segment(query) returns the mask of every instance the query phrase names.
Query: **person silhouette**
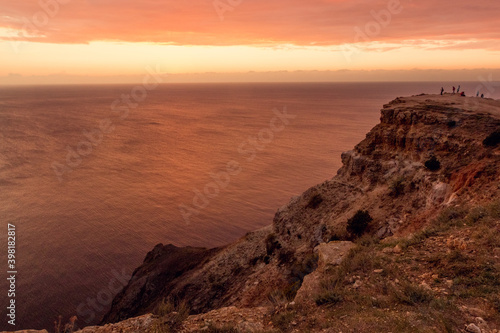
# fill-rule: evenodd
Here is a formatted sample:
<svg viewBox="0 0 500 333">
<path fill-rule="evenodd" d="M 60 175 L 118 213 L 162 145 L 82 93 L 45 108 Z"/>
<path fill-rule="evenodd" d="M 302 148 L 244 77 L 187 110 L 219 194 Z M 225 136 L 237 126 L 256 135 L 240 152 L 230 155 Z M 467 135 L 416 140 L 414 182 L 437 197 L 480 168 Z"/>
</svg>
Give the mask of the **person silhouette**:
<svg viewBox="0 0 500 333">
<path fill-rule="evenodd" d="M 444 89 L 442 86 L 441 91 L 441 95 L 443 95 Z"/>
<path fill-rule="evenodd" d="M 460 85 L 458 85 L 457 92 L 458 94 L 460 90 Z"/>
<path fill-rule="evenodd" d="M 453 94 L 455 94 L 455 91 L 456 89 L 454 85 L 452 89 L 453 90 Z"/>
</svg>

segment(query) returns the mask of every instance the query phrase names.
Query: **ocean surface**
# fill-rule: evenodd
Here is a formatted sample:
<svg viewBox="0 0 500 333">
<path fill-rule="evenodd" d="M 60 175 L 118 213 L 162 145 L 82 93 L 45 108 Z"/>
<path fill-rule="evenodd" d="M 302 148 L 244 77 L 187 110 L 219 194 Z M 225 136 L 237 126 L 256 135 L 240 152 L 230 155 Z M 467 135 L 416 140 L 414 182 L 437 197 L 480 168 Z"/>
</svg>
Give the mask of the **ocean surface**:
<svg viewBox="0 0 500 333">
<path fill-rule="evenodd" d="M 250 231 L 270 224 L 277 209 L 308 188 L 333 177 L 340 166 L 340 153 L 353 148 L 378 121 L 382 105 L 399 96 L 439 92 L 442 83 L 192 84 L 169 84 L 146 90 L 134 85 L 90 86 L 0 87 L 0 221 L 2 248 L 0 256 L 0 296 L 2 312 L 0 330 L 53 329 L 53 321 L 61 314 L 63 323 L 76 313 L 79 327 L 97 323 L 109 307 L 111 300 L 149 251 L 158 243 L 212 247 L 233 241 Z M 7 324 L 6 309 L 8 300 L 6 235 L 8 222 L 16 226 L 16 327 Z M 479 83 L 462 83 L 465 92 L 472 92 Z M 452 83 L 445 83 L 445 89 L 450 91 Z"/>
</svg>

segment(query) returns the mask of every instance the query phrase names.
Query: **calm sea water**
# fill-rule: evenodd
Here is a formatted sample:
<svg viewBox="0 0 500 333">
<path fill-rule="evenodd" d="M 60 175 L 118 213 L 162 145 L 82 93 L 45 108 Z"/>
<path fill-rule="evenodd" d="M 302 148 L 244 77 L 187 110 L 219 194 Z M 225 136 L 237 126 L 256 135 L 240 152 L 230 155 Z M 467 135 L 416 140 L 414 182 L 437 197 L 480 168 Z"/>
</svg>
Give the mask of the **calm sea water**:
<svg viewBox="0 0 500 333">
<path fill-rule="evenodd" d="M 96 323 L 109 307 L 111 298 L 121 285 L 116 275 L 129 276 L 156 243 L 213 247 L 233 241 L 248 231 L 270 224 L 276 209 L 311 186 L 333 177 L 340 166 L 340 153 L 353 148 L 378 121 L 380 108 L 395 97 L 421 93 L 438 93 L 441 85 L 437 83 L 324 83 L 320 84 L 230 84 L 162 85 L 148 92 L 137 105 L 130 105 L 127 114 L 124 102 L 112 103 L 133 91 L 133 86 L 88 86 L 4 87 L 0 89 L 0 213 L 2 245 L 6 239 L 7 223 L 15 224 L 17 237 L 16 328 L 7 324 L 6 246 L 0 256 L 2 315 L 0 329 L 52 328 L 54 319 L 60 314 L 64 320 L 77 313 L 80 327 Z M 477 84 L 463 84 L 470 92 Z M 285 111 L 290 116 L 278 118 Z"/>
</svg>

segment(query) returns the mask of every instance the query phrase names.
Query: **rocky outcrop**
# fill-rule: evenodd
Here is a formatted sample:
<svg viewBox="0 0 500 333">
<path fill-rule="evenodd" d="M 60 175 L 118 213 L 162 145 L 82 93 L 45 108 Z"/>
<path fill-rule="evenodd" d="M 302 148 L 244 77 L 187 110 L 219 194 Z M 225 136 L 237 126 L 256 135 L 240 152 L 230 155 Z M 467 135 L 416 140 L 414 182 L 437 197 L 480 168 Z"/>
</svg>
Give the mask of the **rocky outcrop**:
<svg viewBox="0 0 500 333">
<path fill-rule="evenodd" d="M 331 241 L 333 242 L 323 243 L 317 246 L 314 251 L 318 256 L 318 266 L 316 270 L 310 274 L 306 275 L 303 280 L 302 284 L 296 295 L 294 301 L 300 304 L 303 303 L 307 304 L 313 302 L 315 297 L 321 288 L 321 281 L 327 269 L 329 269 L 334 266 L 340 265 L 349 253 L 355 246 L 353 242 L 347 241 Z"/>
<path fill-rule="evenodd" d="M 157 303 L 163 299 L 168 299 L 175 303 L 179 300 L 185 300 L 193 313 L 200 313 L 230 305 L 236 305 L 245 307 L 258 305 L 268 302 L 268 295 L 275 289 L 287 284 L 286 275 L 279 266 L 270 264 L 272 253 L 266 246 L 266 240 L 271 231 L 269 227 L 249 233 L 237 242 L 225 247 L 211 250 L 188 248 L 178 248 L 172 245 L 164 246 L 160 244 L 146 256 L 145 262 L 134 273 L 128 285 L 118 294 L 113 302 L 111 309 L 104 318 L 104 322 L 116 322 L 137 315 L 152 311 Z"/>
<path fill-rule="evenodd" d="M 342 167 L 334 178 L 311 188 L 278 210 L 271 226 L 248 234 L 238 241 L 223 248 L 212 249 L 178 248 L 171 245 L 159 245 L 147 255 L 143 265 L 135 271 L 129 283 L 115 299 L 103 322 L 114 322 L 149 312 L 162 299 L 185 300 L 195 314 L 232 306 L 240 308 L 265 306 L 270 304 L 270 295 L 277 292 L 291 301 L 306 276 L 317 269 L 319 260 L 320 270 L 333 261 L 336 253 L 334 247 L 344 243 L 327 243 L 336 240 L 349 240 L 355 236 L 346 230 L 347 221 L 359 210 L 367 211 L 372 218 L 365 231 L 380 238 L 404 235 L 422 228 L 446 206 L 475 202 L 486 202 L 499 195 L 500 155 L 498 144 L 483 144 L 485 139 L 500 128 L 500 102 L 491 100 L 450 96 L 423 95 L 397 99 L 384 106 L 381 112 L 381 120 L 353 150 L 342 154 Z"/>
<path fill-rule="evenodd" d="M 329 239 L 344 238 L 346 222 L 358 210 L 368 210 L 374 221 L 370 226 L 371 232 L 382 238 L 420 228 L 444 206 L 470 200 L 488 201 L 499 193 L 495 182 L 498 178 L 498 149 L 484 146 L 482 141 L 500 127 L 498 104 L 488 101 L 485 106 L 480 99 L 471 111 L 465 98 L 432 96 L 425 95 L 406 98 L 399 98 L 388 104 L 381 111 L 381 120 L 353 150 L 342 154 L 343 166 L 334 178 L 310 189 L 277 212 L 273 224 L 276 234 L 282 235 L 281 242 L 296 251 L 305 250 Z M 434 159 L 436 165 L 431 165 Z"/>
<path fill-rule="evenodd" d="M 170 294 L 172 290 L 178 292 L 180 297 L 182 297 L 190 292 L 195 292 L 195 290 L 188 291 L 189 287 L 182 282 L 187 280 L 209 261 L 214 255 L 222 250 L 217 248 L 209 250 L 201 248 L 193 248 L 191 247 L 179 248 L 172 245 L 165 245 L 159 244 L 151 251 L 147 255 L 142 265 L 134 271 L 132 278 L 127 285 L 116 297 L 113 302 L 111 311 L 106 314 L 105 319 L 106 322 L 115 322 L 126 319 L 139 314 L 147 313 L 153 311 L 155 304 L 162 300 L 165 294 Z"/>
<path fill-rule="evenodd" d="M 83 333 L 126 333 L 149 332 L 155 322 L 155 318 L 151 314 L 147 314 L 142 316 L 132 318 L 113 324 L 108 324 L 101 326 L 90 326 L 76 332 Z"/>
</svg>

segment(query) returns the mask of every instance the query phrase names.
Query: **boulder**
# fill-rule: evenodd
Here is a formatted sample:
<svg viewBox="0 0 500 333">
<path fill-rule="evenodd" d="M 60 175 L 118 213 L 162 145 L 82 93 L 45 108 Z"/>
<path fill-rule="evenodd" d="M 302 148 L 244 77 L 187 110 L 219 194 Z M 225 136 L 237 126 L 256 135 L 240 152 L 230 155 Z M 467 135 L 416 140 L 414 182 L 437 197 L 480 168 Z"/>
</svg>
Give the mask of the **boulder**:
<svg viewBox="0 0 500 333">
<path fill-rule="evenodd" d="M 318 270 L 322 270 L 326 269 L 331 266 L 339 265 L 344 258 L 355 245 L 353 242 L 347 241 L 334 241 L 327 243 L 323 243 L 317 246 L 314 250 L 318 255 Z"/>
</svg>

